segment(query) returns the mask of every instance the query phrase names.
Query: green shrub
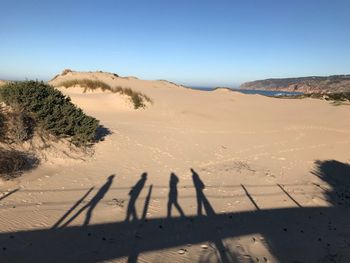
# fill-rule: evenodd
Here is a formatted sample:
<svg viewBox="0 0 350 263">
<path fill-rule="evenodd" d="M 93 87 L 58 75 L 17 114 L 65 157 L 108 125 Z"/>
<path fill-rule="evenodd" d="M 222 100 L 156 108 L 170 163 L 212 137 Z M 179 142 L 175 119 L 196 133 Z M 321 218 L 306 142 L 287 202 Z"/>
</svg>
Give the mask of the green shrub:
<svg viewBox="0 0 350 263">
<path fill-rule="evenodd" d="M 16 135 L 16 139 L 19 141 L 25 141 L 31 139 L 34 133 L 35 123 L 34 119 L 28 114 L 24 112 L 21 112 L 17 113 L 15 117 L 16 117 L 17 128 L 14 134 Z"/>
<path fill-rule="evenodd" d="M 82 110 L 78 108 L 71 102 L 69 97 L 64 96 L 60 91 L 42 82 L 34 81 L 26 81 L 24 82 L 15 82 L 5 85 L 0 91 L 0 98 L 8 105 L 15 109 L 15 111 L 28 113 L 33 115 L 34 118 L 41 127 L 57 137 L 65 137 L 70 138 L 71 142 L 77 145 L 86 145 L 95 139 L 95 133 L 100 123 L 95 118 L 85 115 Z"/>
<path fill-rule="evenodd" d="M 338 93 L 333 93 L 327 94 L 329 100 L 340 101 L 348 101 L 346 100 L 350 101 L 350 92 L 340 92 Z"/>
<path fill-rule="evenodd" d="M 334 93 L 306 93 L 299 95 L 291 96 L 291 98 L 310 98 L 323 99 L 339 103 L 339 105 L 343 102 L 350 101 L 350 92 L 338 92 Z"/>
</svg>

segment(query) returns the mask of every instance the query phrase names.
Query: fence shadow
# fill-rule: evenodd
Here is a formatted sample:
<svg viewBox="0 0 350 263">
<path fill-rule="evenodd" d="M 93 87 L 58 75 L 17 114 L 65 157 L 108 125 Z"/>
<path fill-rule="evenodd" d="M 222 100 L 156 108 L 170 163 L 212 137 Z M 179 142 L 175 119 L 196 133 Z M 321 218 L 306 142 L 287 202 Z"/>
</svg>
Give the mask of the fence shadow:
<svg viewBox="0 0 350 263">
<path fill-rule="evenodd" d="M 350 177 L 349 164 L 333 161 L 316 161 L 316 167 L 313 173 L 318 176 L 333 188 L 326 193 L 332 206 L 328 207 L 302 207 L 275 209 L 262 209 L 254 211 L 223 213 L 216 213 L 202 190 L 205 186 L 197 173 L 193 169 L 192 173 L 197 195 L 198 205 L 202 204 L 203 211 L 198 210 L 198 215 L 182 217 L 146 218 L 147 211 L 153 187 L 149 188 L 142 215 L 138 220 L 82 226 L 69 226 L 56 230 L 45 229 L 0 233 L 0 262 L 96 262 L 115 259 L 124 257 L 129 258 L 129 262 L 136 262 L 140 253 L 206 242 L 214 243 L 218 251 L 216 259 L 206 257 L 190 260 L 204 262 L 234 262 L 239 261 L 256 262 L 256 258 L 247 251 L 244 260 L 238 256 L 237 249 L 230 239 L 248 235 L 263 235 L 263 240 L 253 242 L 261 242 L 270 252 L 278 262 L 348 262 L 350 258 L 350 230 L 349 225 L 350 211 L 346 206 L 338 204 L 338 195 L 347 201 L 346 187 L 348 187 L 347 181 Z"/>
</svg>

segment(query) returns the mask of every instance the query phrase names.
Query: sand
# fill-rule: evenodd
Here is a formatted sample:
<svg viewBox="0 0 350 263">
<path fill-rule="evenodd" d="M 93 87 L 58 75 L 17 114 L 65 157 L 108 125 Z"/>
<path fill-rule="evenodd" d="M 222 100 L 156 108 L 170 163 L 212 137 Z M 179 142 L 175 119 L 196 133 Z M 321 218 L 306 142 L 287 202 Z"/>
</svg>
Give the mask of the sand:
<svg viewBox="0 0 350 263">
<path fill-rule="evenodd" d="M 122 78 L 104 73 L 84 73 L 74 72 L 57 78 L 51 83 L 56 85 L 64 79 L 81 78 L 99 79 L 113 86 L 129 87 L 148 95 L 155 102 L 144 109 L 134 110 L 127 97 L 100 91 L 82 93 L 82 88 L 60 89 L 87 113 L 99 119 L 112 133 L 94 147 L 94 156 L 81 159 L 48 160 L 35 170 L 9 182 L 2 182 L 0 202 L 0 262 L 227 262 L 348 262 L 350 258 L 349 200 L 342 184 L 328 180 L 334 171 L 339 175 L 349 175 L 350 106 L 335 106 L 326 101 L 311 99 L 278 99 L 221 90 L 210 92 L 192 90 L 164 81 L 147 81 L 134 78 Z M 323 181 L 319 176 L 328 178 Z"/>
</svg>

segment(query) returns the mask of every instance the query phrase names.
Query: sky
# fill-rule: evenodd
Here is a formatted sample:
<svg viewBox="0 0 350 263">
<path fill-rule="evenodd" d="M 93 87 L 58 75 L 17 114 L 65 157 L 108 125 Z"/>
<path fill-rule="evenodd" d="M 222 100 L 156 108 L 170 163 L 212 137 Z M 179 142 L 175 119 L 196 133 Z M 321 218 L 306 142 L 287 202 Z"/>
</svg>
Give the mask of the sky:
<svg viewBox="0 0 350 263">
<path fill-rule="evenodd" d="M 31 79 L 49 80 L 64 69 L 68 68 L 79 71 L 94 71 L 99 70 L 113 72 L 123 76 L 136 76 L 143 79 L 164 79 L 191 86 L 229 86 L 234 87 L 246 81 L 276 77 L 292 77 L 316 75 L 350 74 L 350 0 L 236 0 L 221 1 L 197 0 L 156 0 L 122 0 L 0 0 L 1 13 L 0 18 L 0 79 L 16 80 Z"/>
</svg>

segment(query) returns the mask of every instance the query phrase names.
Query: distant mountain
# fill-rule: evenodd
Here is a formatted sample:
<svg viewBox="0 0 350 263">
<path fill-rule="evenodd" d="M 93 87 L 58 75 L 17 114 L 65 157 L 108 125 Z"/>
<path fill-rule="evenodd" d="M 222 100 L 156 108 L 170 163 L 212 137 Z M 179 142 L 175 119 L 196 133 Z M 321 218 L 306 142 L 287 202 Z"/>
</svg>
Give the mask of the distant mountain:
<svg viewBox="0 0 350 263">
<path fill-rule="evenodd" d="M 350 75 L 334 75 L 330 76 L 324 77 L 317 76 L 294 78 L 287 78 L 258 80 L 250 82 L 243 83 L 240 87 L 241 89 L 262 90 L 285 91 L 290 91 L 308 93 L 322 93 L 345 92 L 350 92 Z"/>
</svg>

